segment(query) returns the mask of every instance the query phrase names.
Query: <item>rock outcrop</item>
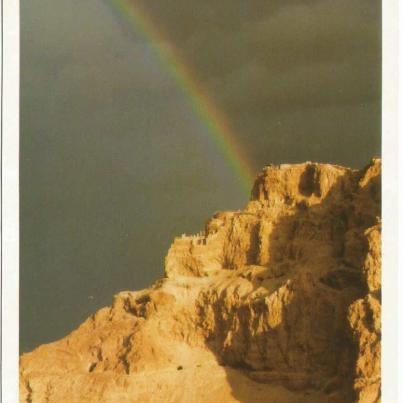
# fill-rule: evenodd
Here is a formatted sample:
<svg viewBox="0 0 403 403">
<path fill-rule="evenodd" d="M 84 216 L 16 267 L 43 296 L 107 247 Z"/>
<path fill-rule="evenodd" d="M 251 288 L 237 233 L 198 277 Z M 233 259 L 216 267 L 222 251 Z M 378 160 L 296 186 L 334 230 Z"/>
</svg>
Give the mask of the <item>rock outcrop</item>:
<svg viewBox="0 0 403 403">
<path fill-rule="evenodd" d="M 101 309 L 65 338 L 22 355 L 20 367 L 20 402 L 307 402 L 348 402 L 371 403 L 380 402 L 380 283 L 381 247 L 380 242 L 381 160 L 375 159 L 362 171 L 327 164 L 309 163 L 266 167 L 257 177 L 247 206 L 243 211 L 217 213 L 207 224 L 204 231 L 195 236 L 183 236 L 175 239 L 166 257 L 165 277 L 150 288 L 139 292 L 123 292 L 114 297 L 112 306 Z"/>
</svg>

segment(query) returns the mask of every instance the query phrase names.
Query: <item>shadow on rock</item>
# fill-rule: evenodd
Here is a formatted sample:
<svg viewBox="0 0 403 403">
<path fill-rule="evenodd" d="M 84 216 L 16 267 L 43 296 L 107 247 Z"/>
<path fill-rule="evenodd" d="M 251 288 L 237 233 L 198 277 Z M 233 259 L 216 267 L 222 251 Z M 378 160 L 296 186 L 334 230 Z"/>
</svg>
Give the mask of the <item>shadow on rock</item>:
<svg viewBox="0 0 403 403">
<path fill-rule="evenodd" d="M 248 227 L 250 247 L 245 253 L 245 266 L 234 268 L 241 274 L 227 288 L 205 291 L 198 300 L 200 324 L 206 335 L 207 344 L 222 365 L 230 367 L 226 374 L 235 398 L 243 402 L 262 401 L 259 396 L 250 394 L 231 368 L 237 369 L 249 378 L 273 393 L 266 401 L 280 402 L 282 398 L 273 387 L 279 385 L 300 397 L 301 402 L 325 401 L 332 402 L 352 402 L 357 400 L 357 393 L 354 389 L 359 344 L 354 336 L 349 318 L 349 310 L 354 301 L 361 300 L 369 292 L 364 269 L 369 249 L 366 230 L 375 225 L 380 214 L 380 176 L 365 179 L 373 164 L 362 172 L 341 168 L 307 163 L 296 176 L 291 172 L 280 183 L 290 182 L 281 189 L 276 188 L 276 178 L 272 175 L 284 175 L 270 166 L 256 181 L 248 207 L 232 219 L 235 228 L 245 215 L 253 215 L 252 225 Z M 226 250 L 235 250 L 242 242 L 235 238 L 232 247 Z M 231 270 L 231 256 L 225 256 L 225 261 Z"/>
</svg>

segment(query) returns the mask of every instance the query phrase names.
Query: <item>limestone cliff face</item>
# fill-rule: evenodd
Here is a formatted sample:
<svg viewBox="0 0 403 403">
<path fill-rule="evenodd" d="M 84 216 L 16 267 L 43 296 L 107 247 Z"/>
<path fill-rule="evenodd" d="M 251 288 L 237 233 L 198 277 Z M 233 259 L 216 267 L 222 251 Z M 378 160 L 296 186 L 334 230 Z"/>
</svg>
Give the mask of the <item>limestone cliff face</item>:
<svg viewBox="0 0 403 403">
<path fill-rule="evenodd" d="M 149 289 L 138 292 L 123 292 L 114 297 L 112 306 L 100 310 L 64 339 L 41 347 L 21 357 L 21 402 L 285 402 L 380 402 L 380 210 L 381 194 L 380 183 L 381 161 L 375 158 L 369 166 L 360 171 L 326 164 L 307 163 L 295 165 L 268 166 L 257 176 L 248 206 L 242 211 L 217 213 L 206 225 L 205 230 L 196 236 L 183 236 L 175 239 L 166 257 L 165 277 Z"/>
</svg>

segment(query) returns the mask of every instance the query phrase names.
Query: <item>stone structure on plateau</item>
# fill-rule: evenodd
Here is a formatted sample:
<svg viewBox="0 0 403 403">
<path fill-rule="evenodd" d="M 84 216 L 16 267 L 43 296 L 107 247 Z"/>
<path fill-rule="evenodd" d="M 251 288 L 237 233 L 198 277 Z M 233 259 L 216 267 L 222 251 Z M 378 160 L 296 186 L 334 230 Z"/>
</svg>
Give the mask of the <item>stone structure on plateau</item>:
<svg viewBox="0 0 403 403">
<path fill-rule="evenodd" d="M 148 289 L 137 292 L 125 291 L 115 296 L 111 306 L 101 309 L 65 338 L 22 355 L 20 366 L 20 402 L 208 402 L 337 403 L 352 402 L 367 403 L 380 402 L 380 283 L 381 247 L 380 242 L 381 160 L 375 158 L 364 170 L 356 170 L 327 164 L 311 163 L 265 167 L 256 179 L 249 202 L 243 211 L 218 213 L 206 223 L 206 229 L 196 236 L 176 238 L 166 256 L 165 277 Z"/>
</svg>

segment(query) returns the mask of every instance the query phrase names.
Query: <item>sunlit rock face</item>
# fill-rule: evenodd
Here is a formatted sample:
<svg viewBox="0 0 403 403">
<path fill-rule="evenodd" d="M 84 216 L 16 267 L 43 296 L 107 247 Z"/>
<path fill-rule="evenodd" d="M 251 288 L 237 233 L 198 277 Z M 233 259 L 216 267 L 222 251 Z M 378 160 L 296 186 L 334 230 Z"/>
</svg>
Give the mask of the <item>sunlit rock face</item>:
<svg viewBox="0 0 403 403">
<path fill-rule="evenodd" d="M 183 235 L 175 239 L 166 257 L 165 277 L 148 289 L 137 292 L 123 292 L 114 297 L 112 305 L 100 310 L 64 339 L 41 347 L 21 357 L 21 402 L 281 402 L 380 402 L 380 283 L 381 247 L 380 242 L 381 160 L 375 159 L 361 171 L 334 165 L 311 163 L 265 167 L 256 178 L 249 203 L 243 211 L 217 213 L 206 223 L 205 230 L 194 236 Z"/>
</svg>

